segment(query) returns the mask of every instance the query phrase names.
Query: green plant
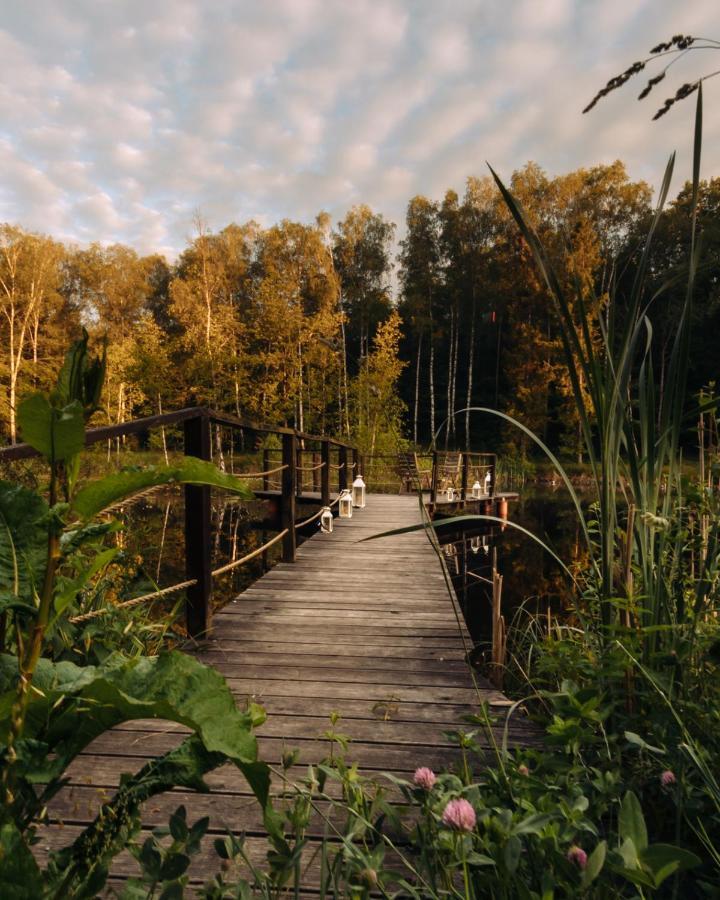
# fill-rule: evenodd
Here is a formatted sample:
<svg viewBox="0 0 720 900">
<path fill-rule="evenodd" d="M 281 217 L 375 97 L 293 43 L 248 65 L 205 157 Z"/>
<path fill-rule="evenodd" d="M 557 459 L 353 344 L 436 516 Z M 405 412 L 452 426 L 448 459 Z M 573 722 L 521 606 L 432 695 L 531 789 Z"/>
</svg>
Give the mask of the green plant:
<svg viewBox="0 0 720 900">
<path fill-rule="evenodd" d="M 95 667 L 44 658 L 55 634 L 86 586 L 108 568 L 118 551 L 100 547 L 96 541 L 116 528 L 114 521 L 97 521 L 110 506 L 151 486 L 181 482 L 202 483 L 253 496 L 240 481 L 199 460 L 189 459 L 177 465 L 119 472 L 78 486 L 78 474 L 87 421 L 97 407 L 104 379 L 105 359 L 89 357 L 87 334 L 69 350 L 54 390 L 49 394 L 36 393 L 22 400 L 17 415 L 23 438 L 43 456 L 49 468 L 48 496 L 10 482 L 0 482 L 0 607 L 6 652 L 0 654 L 0 758 L 2 762 L 2 806 L 0 810 L 0 880 L 8 897 L 89 897 L 102 887 L 111 860 L 139 827 L 139 808 L 147 798 L 177 785 L 206 790 L 202 775 L 229 759 L 242 770 L 265 810 L 269 829 L 274 826 L 268 799 L 269 772 L 258 759 L 252 727 L 264 718 L 258 707 L 241 714 L 222 676 L 182 653 L 170 652 L 154 657 L 110 655 Z M 63 773 L 75 757 L 98 735 L 126 720 L 146 717 L 165 718 L 184 724 L 194 732 L 178 748 L 153 761 L 125 781 L 94 822 L 70 846 L 53 855 L 43 875 L 30 852 L 35 829 L 48 802 L 63 785 Z"/>
</svg>

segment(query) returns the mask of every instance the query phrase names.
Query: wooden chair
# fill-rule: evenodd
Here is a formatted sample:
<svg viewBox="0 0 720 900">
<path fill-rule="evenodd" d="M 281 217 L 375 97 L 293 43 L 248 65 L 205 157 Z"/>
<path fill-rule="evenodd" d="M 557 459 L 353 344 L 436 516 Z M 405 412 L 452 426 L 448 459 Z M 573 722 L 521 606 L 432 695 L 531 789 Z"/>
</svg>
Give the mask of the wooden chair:
<svg viewBox="0 0 720 900">
<path fill-rule="evenodd" d="M 412 452 L 399 452 L 397 455 L 397 462 L 396 467 L 397 473 L 401 480 L 402 484 L 400 491 L 404 490 L 409 493 L 421 490 L 426 490 L 430 489 L 430 473 L 421 471 L 418 462 L 417 454 Z"/>
<path fill-rule="evenodd" d="M 462 473 L 462 453 L 456 452 L 446 452 L 438 454 L 437 489 L 443 491 L 450 487 L 457 491 L 461 491 Z"/>
</svg>

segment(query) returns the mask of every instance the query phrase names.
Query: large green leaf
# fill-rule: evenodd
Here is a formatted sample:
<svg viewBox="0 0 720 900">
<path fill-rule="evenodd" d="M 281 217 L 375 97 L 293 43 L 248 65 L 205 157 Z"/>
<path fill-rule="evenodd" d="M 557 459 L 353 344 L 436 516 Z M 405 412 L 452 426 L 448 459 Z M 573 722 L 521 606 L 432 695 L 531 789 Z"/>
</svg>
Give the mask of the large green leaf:
<svg viewBox="0 0 720 900">
<path fill-rule="evenodd" d="M 257 743 L 252 731 L 252 713 L 239 711 L 225 680 L 217 671 L 180 652 L 169 652 L 156 657 L 144 657 L 128 660 L 115 653 L 100 667 L 79 667 L 72 663 L 40 660 L 34 678 L 25 721 L 25 737 L 45 742 L 53 755 L 51 777 L 58 778 L 74 758 L 96 737 L 118 724 L 132 719 L 157 718 L 178 722 L 194 730 L 208 752 L 221 754 L 240 768 L 268 814 L 269 769 L 257 759 Z M 11 709 L 16 696 L 17 658 L 3 654 L 0 658 L 0 742 L 7 742 Z M 48 769 L 44 766 L 35 779 L 39 782 L 47 781 Z"/>
<path fill-rule="evenodd" d="M 648 845 L 647 830 L 641 806 L 637 797 L 632 791 L 628 791 L 624 797 L 620 809 L 618 827 L 621 840 L 631 839 L 639 855 Z"/>
<path fill-rule="evenodd" d="M 237 493 L 244 499 L 252 499 L 254 495 L 244 482 L 232 475 L 221 472 L 211 463 L 188 456 L 181 464 L 170 466 L 152 466 L 144 469 L 123 471 L 89 483 L 78 492 L 73 502 L 73 509 L 83 519 L 88 520 L 114 505 L 152 487 L 180 483 L 188 483 L 206 485 Z"/>
<path fill-rule="evenodd" d="M 14 605 L 34 606 L 34 593 L 42 581 L 45 569 L 47 548 L 47 505 L 42 497 L 21 485 L 0 481 L 0 611 Z"/>
<path fill-rule="evenodd" d="M 23 439 L 51 462 L 62 461 L 77 454 L 83 449 L 85 435 L 83 409 L 81 403 L 74 401 L 60 408 L 53 407 L 45 393 L 35 393 L 25 398 L 18 407 L 18 423 Z"/>
<path fill-rule="evenodd" d="M 43 895 L 43 880 L 36 862 L 21 834 L 13 823 L 7 822 L 0 827 L 0 883 L 3 900 L 36 900 Z"/>
</svg>

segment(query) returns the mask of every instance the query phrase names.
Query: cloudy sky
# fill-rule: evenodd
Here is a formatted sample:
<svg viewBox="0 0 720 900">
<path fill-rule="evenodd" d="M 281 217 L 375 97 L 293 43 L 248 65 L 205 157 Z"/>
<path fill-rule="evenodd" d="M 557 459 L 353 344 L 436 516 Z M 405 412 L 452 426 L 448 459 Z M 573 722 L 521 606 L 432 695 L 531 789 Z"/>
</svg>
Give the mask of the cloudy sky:
<svg viewBox="0 0 720 900">
<path fill-rule="evenodd" d="M 80 243 L 123 241 L 143 252 L 160 251 L 174 257 L 190 234 L 195 210 L 215 229 L 253 217 L 265 225 L 286 216 L 310 222 L 321 208 L 340 218 L 351 205 L 364 201 L 401 224 L 408 197 L 420 192 L 439 199 L 448 186 L 461 191 L 467 175 L 484 173 L 486 159 L 505 175 L 532 158 L 553 175 L 578 166 L 625 159 L 631 175 L 658 184 L 669 150 L 677 149 L 683 179 L 687 173 L 693 103 L 685 101 L 657 124 L 650 117 L 668 91 L 640 105 L 633 100 L 643 83 L 612 95 L 589 116 L 579 112 L 599 86 L 659 41 L 677 32 L 720 38 L 716 0 L 369 0 L 3 0 L 0 36 L 0 219 Z M 704 174 L 720 174 L 720 79 L 707 85 Z M 669 88 L 720 65 L 720 56 L 692 54 L 667 78 Z"/>
</svg>

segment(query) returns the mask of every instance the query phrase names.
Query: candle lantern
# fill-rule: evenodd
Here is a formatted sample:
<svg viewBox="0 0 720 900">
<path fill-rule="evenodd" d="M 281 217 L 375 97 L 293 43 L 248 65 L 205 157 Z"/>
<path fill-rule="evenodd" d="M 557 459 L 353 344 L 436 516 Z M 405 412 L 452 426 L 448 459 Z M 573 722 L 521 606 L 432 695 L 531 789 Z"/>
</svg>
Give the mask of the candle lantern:
<svg viewBox="0 0 720 900">
<path fill-rule="evenodd" d="M 349 492 L 346 489 L 342 494 L 339 500 L 339 518 L 352 518 L 352 511 L 353 507 L 352 498 Z"/>
<path fill-rule="evenodd" d="M 319 522 L 322 533 L 333 533 L 333 515 L 331 509 L 327 506 L 322 509 Z"/>
<path fill-rule="evenodd" d="M 359 473 L 357 477 L 353 482 L 352 487 L 352 505 L 357 508 L 365 508 L 366 502 L 365 498 L 366 490 L 365 482 Z"/>
<path fill-rule="evenodd" d="M 476 554 L 479 552 L 481 545 L 481 541 L 480 536 L 472 536 L 470 543 L 470 548 L 473 553 Z"/>
<path fill-rule="evenodd" d="M 472 495 L 473 499 L 480 499 L 482 495 L 482 488 L 479 480 L 475 480 L 475 481 L 472 487 Z"/>
<path fill-rule="evenodd" d="M 492 478 L 491 471 L 488 469 L 487 473 L 486 473 L 484 481 L 485 485 L 485 493 L 489 495 L 492 482 Z"/>
<path fill-rule="evenodd" d="M 448 487 L 446 493 L 448 502 L 453 502 L 454 500 L 454 490 L 452 487 Z"/>
</svg>

